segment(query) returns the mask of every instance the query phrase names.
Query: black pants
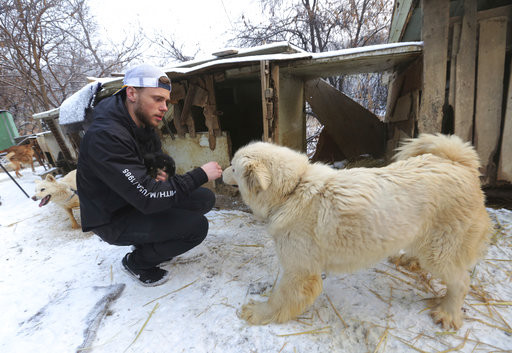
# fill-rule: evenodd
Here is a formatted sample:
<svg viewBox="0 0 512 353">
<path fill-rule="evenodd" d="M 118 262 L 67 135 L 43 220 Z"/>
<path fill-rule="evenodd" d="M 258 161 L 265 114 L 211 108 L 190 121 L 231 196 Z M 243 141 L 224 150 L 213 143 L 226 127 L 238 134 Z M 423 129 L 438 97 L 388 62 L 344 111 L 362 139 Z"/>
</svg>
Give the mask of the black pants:
<svg viewBox="0 0 512 353">
<path fill-rule="evenodd" d="M 207 188 L 198 188 L 184 201 L 179 205 L 162 212 L 146 215 L 135 209 L 130 209 L 122 214 L 115 217 L 111 223 L 93 230 L 98 235 L 104 239 L 118 238 L 110 244 L 123 246 L 134 245 L 135 249 L 132 253 L 133 263 L 140 268 L 151 268 L 178 255 L 182 254 L 200 244 L 206 237 L 208 230 L 208 222 L 204 214 L 210 211 L 215 203 L 215 194 Z"/>
</svg>

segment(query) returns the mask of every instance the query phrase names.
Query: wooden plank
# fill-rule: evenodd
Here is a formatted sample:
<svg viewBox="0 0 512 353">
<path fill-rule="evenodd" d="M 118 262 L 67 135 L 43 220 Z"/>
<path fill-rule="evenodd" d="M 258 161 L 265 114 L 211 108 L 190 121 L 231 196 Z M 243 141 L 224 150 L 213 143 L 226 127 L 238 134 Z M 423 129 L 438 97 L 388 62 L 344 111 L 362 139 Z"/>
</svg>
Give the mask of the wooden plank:
<svg viewBox="0 0 512 353">
<path fill-rule="evenodd" d="M 483 184 L 487 184 L 496 178 L 496 166 L 493 160 L 497 151 L 500 132 L 502 108 L 504 68 L 505 62 L 506 37 L 507 23 L 506 18 L 496 18 L 480 21 L 477 78 L 477 87 L 474 143 L 482 163 Z"/>
<path fill-rule="evenodd" d="M 267 101 L 265 97 L 265 92 L 268 87 L 268 82 L 267 78 L 268 72 L 268 68 L 269 64 L 268 61 L 260 61 L 260 70 L 261 92 L 262 109 L 263 131 L 263 142 L 269 142 L 269 132 L 267 120 Z"/>
<path fill-rule="evenodd" d="M 445 99 L 446 76 L 448 41 L 449 19 L 449 0 L 422 0 L 423 18 L 423 29 L 422 33 L 424 45 L 423 76 L 424 80 L 421 108 L 421 112 L 418 122 L 418 129 L 420 133 L 425 132 L 433 133 L 441 131 L 442 117 L 442 110 Z"/>
<path fill-rule="evenodd" d="M 477 40 L 477 24 L 476 15 L 477 13 L 476 2 L 469 0 L 465 0 L 464 7 L 464 13 L 460 38 L 460 44 L 456 55 L 455 78 L 454 123 L 454 133 L 466 141 L 473 142 L 473 128 L 475 89 L 476 56 Z"/>
<path fill-rule="evenodd" d="M 193 84 L 189 84 L 188 90 L 184 101 L 183 108 L 181 114 L 181 122 L 188 127 L 188 131 L 191 137 L 195 137 L 196 133 L 195 130 L 195 126 L 192 115 L 191 109 L 193 101 L 196 91 L 199 87 Z"/>
<path fill-rule="evenodd" d="M 185 98 L 186 94 L 184 85 L 180 83 L 172 83 L 172 89 L 170 95 L 170 100 L 172 104 L 178 104 L 179 101 Z"/>
<path fill-rule="evenodd" d="M 174 104 L 176 105 L 173 105 L 174 110 L 174 114 L 173 123 L 176 129 L 178 136 L 184 138 L 187 131 L 186 131 L 184 122 L 182 120 L 182 109 L 180 105 L 178 104 Z"/>
<path fill-rule="evenodd" d="M 404 84 L 405 76 L 404 74 L 397 71 L 395 71 L 391 79 L 388 87 L 388 91 L 386 109 L 386 113 L 384 117 L 384 122 L 389 122 L 393 117 L 397 102 L 400 97 L 402 93 L 402 89 Z"/>
<path fill-rule="evenodd" d="M 412 43 L 398 43 L 345 49 L 326 53 L 313 53 L 311 59 L 286 59 L 284 57 L 280 59 L 280 68 L 283 73 L 288 73 L 306 79 L 312 79 L 320 77 L 326 77 L 347 74 L 379 72 L 391 70 L 400 65 L 406 65 L 421 56 L 423 50 L 423 46 L 421 42 L 414 42 Z"/>
<path fill-rule="evenodd" d="M 205 123 L 209 131 L 209 146 L 211 150 L 215 150 L 216 146 L 216 137 L 221 136 L 221 132 L 220 125 L 217 113 L 216 99 L 213 75 L 206 75 L 205 80 L 206 87 L 208 95 L 207 104 L 203 108 L 203 113 L 205 117 Z"/>
<path fill-rule="evenodd" d="M 453 24 L 451 45 L 449 46 L 450 50 L 449 54 L 450 60 L 449 90 L 448 104 L 454 107 L 455 105 L 455 100 L 456 78 L 456 64 L 457 54 L 459 50 L 460 46 L 461 27 L 460 23 Z"/>
<path fill-rule="evenodd" d="M 392 20 L 391 23 L 389 38 L 388 43 L 397 42 L 401 40 L 403 33 L 411 15 L 412 11 L 411 12 L 413 0 L 396 0 L 395 2 Z"/>
<path fill-rule="evenodd" d="M 320 121 L 343 153 L 348 159 L 356 158 L 363 154 L 370 154 L 374 157 L 380 157 L 385 153 L 386 141 L 386 124 L 382 123 L 375 115 L 332 86 L 322 79 L 315 79 L 306 82 L 305 95 L 308 102 Z"/>
<path fill-rule="evenodd" d="M 393 77 L 389 86 L 386 110 L 386 115 L 383 120 L 384 122 L 388 122 L 393 114 L 398 98 L 404 95 L 421 89 L 422 85 L 422 59 L 417 59 L 401 71 L 395 71 Z"/>
<path fill-rule="evenodd" d="M 510 70 L 510 74 L 508 88 L 508 94 L 507 98 L 502 140 L 501 150 L 498 168 L 498 172 L 497 179 L 501 181 L 506 181 L 512 183 L 512 63 L 511 61 Z"/>
<path fill-rule="evenodd" d="M 497 17 L 501 17 L 506 16 L 510 22 L 512 19 L 512 5 L 505 5 L 503 6 L 497 7 L 485 10 L 479 11 L 477 13 L 477 21 L 480 21 Z M 460 23 L 463 19 L 459 16 L 450 18 L 450 23 Z"/>
<path fill-rule="evenodd" d="M 284 75 L 280 73 L 279 82 L 279 89 L 280 93 L 279 98 L 279 115 L 278 119 L 279 123 L 279 135 L 274 137 L 280 144 L 300 151 L 305 151 L 306 145 L 306 119 L 304 105 L 305 85 L 303 80 L 292 75 Z"/>
<path fill-rule="evenodd" d="M 273 64 L 271 68 L 271 79 L 273 84 L 274 94 L 273 120 L 271 125 L 272 131 L 273 142 L 279 144 L 279 107 L 280 87 L 280 83 L 279 79 L 280 75 L 280 70 L 279 65 Z"/>
<path fill-rule="evenodd" d="M 412 93 L 408 93 L 398 99 L 393 113 L 389 118 L 389 122 L 395 122 L 407 120 L 411 117 L 410 116 L 412 105 Z"/>
</svg>

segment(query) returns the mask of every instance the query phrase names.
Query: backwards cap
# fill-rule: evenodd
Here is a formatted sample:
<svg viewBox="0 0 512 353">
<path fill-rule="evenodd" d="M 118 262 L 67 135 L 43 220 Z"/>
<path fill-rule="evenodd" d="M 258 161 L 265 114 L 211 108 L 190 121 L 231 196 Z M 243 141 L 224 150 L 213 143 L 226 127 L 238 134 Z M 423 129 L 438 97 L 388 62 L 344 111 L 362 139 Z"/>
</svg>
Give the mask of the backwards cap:
<svg viewBox="0 0 512 353">
<path fill-rule="evenodd" d="M 158 68 L 148 64 L 141 64 L 130 69 L 126 72 L 123 81 L 124 86 L 140 87 L 144 87 L 163 88 L 171 91 L 171 85 L 168 83 L 164 83 L 159 80 L 162 77 L 168 77 L 165 72 Z"/>
</svg>

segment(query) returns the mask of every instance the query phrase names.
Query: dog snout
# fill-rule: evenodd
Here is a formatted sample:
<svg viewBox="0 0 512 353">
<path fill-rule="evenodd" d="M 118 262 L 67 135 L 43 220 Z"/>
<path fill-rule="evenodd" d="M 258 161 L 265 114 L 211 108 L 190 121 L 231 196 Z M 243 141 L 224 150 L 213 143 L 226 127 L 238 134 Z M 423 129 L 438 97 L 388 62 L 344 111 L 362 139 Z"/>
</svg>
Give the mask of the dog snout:
<svg viewBox="0 0 512 353">
<path fill-rule="evenodd" d="M 30 198 L 34 201 L 37 201 L 37 197 L 35 195 Z"/>
</svg>

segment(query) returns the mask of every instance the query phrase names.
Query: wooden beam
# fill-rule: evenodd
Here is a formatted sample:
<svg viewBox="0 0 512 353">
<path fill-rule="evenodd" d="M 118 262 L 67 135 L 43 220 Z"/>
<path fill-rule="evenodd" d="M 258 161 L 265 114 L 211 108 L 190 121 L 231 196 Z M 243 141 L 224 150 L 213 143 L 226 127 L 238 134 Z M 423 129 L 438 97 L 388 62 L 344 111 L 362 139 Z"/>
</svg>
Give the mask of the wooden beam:
<svg viewBox="0 0 512 353">
<path fill-rule="evenodd" d="M 508 87 L 508 94 L 507 98 L 502 140 L 501 150 L 498 168 L 498 173 L 497 177 L 498 181 L 506 181 L 512 184 L 512 63 L 511 61 L 510 69 L 510 73 Z"/>
<path fill-rule="evenodd" d="M 189 84 L 188 90 L 184 101 L 183 108 L 181 115 L 181 123 L 186 125 L 188 127 L 188 131 L 191 137 L 195 137 L 196 134 L 195 129 L 195 125 L 192 116 L 191 109 L 192 105 L 195 95 L 198 86 L 193 84 Z"/>
<path fill-rule="evenodd" d="M 263 141 L 269 142 L 269 130 L 267 120 L 267 113 L 268 115 L 267 106 L 267 100 L 265 96 L 266 91 L 268 86 L 269 62 L 264 60 L 260 62 L 260 70 L 261 92 L 262 111 L 263 129 Z"/>
<path fill-rule="evenodd" d="M 478 52 L 477 87 L 474 143 L 482 163 L 483 184 L 487 184 L 495 180 L 496 174 L 496 166 L 494 159 L 497 152 L 499 138 L 501 125 L 503 96 L 503 83 L 505 60 L 507 23 L 506 17 L 486 20 L 480 22 L 479 46 Z"/>
<path fill-rule="evenodd" d="M 396 0 L 395 2 L 393 14 L 391 24 L 391 26 L 388 43 L 397 42 L 401 40 L 404 31 L 410 18 L 412 12 L 412 8 L 413 0 Z"/>
<path fill-rule="evenodd" d="M 307 102 L 310 104 L 318 119 L 323 125 L 345 156 L 350 159 L 356 158 L 363 154 L 370 154 L 374 157 L 380 157 L 385 153 L 386 141 L 386 124 L 382 123 L 375 115 L 332 86 L 322 79 L 315 79 L 306 82 L 305 93 Z"/>
<path fill-rule="evenodd" d="M 449 0 L 422 0 L 423 18 L 423 31 L 422 35 L 424 44 L 423 75 L 424 81 L 421 106 L 421 112 L 418 121 L 418 129 L 420 133 L 425 132 L 433 133 L 441 131 L 442 118 L 443 118 L 442 110 L 445 100 L 446 75 L 449 21 Z"/>
<path fill-rule="evenodd" d="M 278 64 L 274 63 L 271 68 L 271 79 L 273 90 L 274 97 L 273 98 L 274 103 L 273 110 L 273 118 L 271 126 L 272 142 L 279 144 L 279 108 L 280 86 L 280 79 L 279 81 L 280 73 L 280 69 Z"/>
<path fill-rule="evenodd" d="M 398 99 L 411 93 L 421 90 L 422 82 L 422 63 L 421 59 L 417 59 L 401 71 L 395 71 L 393 77 L 389 86 L 386 110 L 386 114 L 383 121 L 386 122 L 392 121 Z"/>
<path fill-rule="evenodd" d="M 450 68 L 449 81 L 449 89 L 448 104 L 453 107 L 455 106 L 456 70 L 457 54 L 459 50 L 461 30 L 461 23 L 453 24 L 451 40 L 451 45 L 449 45 Z"/>
<path fill-rule="evenodd" d="M 209 146 L 211 150 L 215 150 L 216 146 L 216 137 L 221 136 L 221 131 L 217 111 L 215 91 L 213 75 L 206 75 L 205 78 L 206 87 L 208 95 L 207 103 L 203 108 L 203 113 L 205 117 L 205 123 L 208 129 L 209 133 Z"/>
<path fill-rule="evenodd" d="M 476 17 L 477 11 L 477 6 L 475 1 L 471 0 L 465 0 L 464 5 L 464 15 L 462 21 L 461 33 L 456 55 L 455 74 L 455 79 L 454 84 L 455 88 L 454 111 L 454 133 L 466 141 L 473 142 L 473 129 L 475 86 L 476 62 L 477 34 L 477 21 Z"/>
</svg>

